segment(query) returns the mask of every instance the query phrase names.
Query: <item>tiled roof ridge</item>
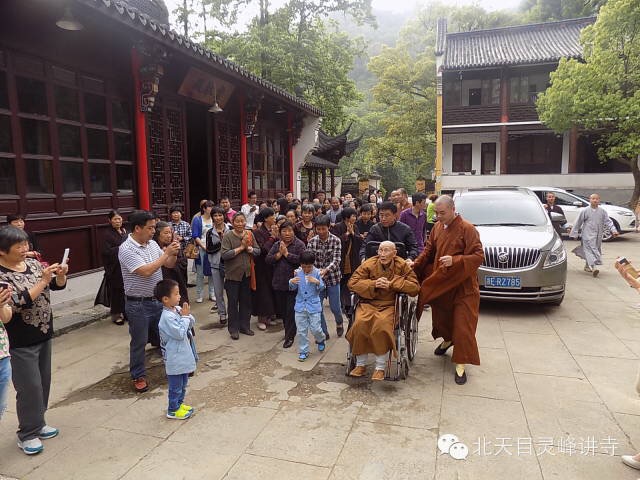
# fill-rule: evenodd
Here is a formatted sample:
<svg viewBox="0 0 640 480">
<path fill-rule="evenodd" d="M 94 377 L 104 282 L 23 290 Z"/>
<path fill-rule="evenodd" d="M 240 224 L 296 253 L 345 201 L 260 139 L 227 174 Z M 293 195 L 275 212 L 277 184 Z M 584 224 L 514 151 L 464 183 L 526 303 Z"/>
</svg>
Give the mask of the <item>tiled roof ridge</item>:
<svg viewBox="0 0 640 480">
<path fill-rule="evenodd" d="M 75 0 L 100 10 L 101 6 L 107 9 L 113 14 L 114 10 L 124 21 L 135 25 L 137 19 L 138 25 L 151 34 L 159 34 L 165 39 L 171 42 L 176 48 L 181 47 L 208 59 L 245 78 L 282 97 L 313 114 L 319 116 L 323 115 L 322 110 L 297 97 L 279 86 L 252 73 L 245 68 L 231 61 L 172 30 L 170 26 L 158 22 L 129 4 L 119 0 Z"/>
<path fill-rule="evenodd" d="M 447 37 L 458 36 L 472 36 L 487 33 L 498 33 L 503 31 L 524 30 L 532 30 L 538 27 L 566 24 L 565 25 L 588 23 L 592 23 L 596 20 L 596 16 L 588 16 L 586 17 L 582 17 L 571 19 L 558 20 L 545 22 L 531 23 L 519 25 L 512 25 L 508 26 L 459 32 L 450 32 L 446 34 Z"/>
</svg>

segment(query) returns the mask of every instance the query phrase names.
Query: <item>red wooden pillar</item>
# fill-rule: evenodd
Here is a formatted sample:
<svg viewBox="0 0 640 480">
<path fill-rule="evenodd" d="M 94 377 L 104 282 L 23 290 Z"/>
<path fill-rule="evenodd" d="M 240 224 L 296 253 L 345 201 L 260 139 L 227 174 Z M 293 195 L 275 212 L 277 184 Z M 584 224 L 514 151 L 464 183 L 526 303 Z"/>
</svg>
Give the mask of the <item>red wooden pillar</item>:
<svg viewBox="0 0 640 480">
<path fill-rule="evenodd" d="M 293 112 L 289 111 L 287 121 L 288 140 L 289 154 L 289 189 L 291 192 L 295 192 L 295 177 L 297 176 L 297 172 L 294 172 L 294 163 L 293 150 L 294 146 L 293 137 Z"/>
<path fill-rule="evenodd" d="M 148 166 L 145 116 L 141 109 L 140 59 L 139 54 L 134 46 L 131 51 L 131 62 L 132 76 L 134 84 L 135 106 L 134 119 L 136 138 L 136 165 L 139 209 L 150 210 L 149 170 Z"/>
<path fill-rule="evenodd" d="M 241 203 L 244 204 L 248 202 L 248 172 L 247 149 L 247 142 L 245 133 L 246 129 L 245 95 L 241 93 L 240 96 L 240 168 L 241 190 Z"/>
</svg>

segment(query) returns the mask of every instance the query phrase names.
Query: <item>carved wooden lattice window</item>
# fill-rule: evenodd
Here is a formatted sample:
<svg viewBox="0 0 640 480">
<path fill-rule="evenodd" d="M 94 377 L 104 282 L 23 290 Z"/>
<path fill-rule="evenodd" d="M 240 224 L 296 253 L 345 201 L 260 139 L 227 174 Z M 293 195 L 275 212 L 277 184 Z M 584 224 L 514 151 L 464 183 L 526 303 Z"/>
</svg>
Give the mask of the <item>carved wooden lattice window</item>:
<svg viewBox="0 0 640 480">
<path fill-rule="evenodd" d="M 239 205 L 241 201 L 240 155 L 240 150 L 239 127 L 232 123 L 224 121 L 217 121 L 217 128 L 218 135 L 217 142 L 217 153 L 216 157 L 218 188 L 218 198 L 228 196 L 232 205 Z"/>
<path fill-rule="evenodd" d="M 166 215 L 169 205 L 178 205 L 184 208 L 186 195 L 185 181 L 183 112 L 179 109 L 156 104 L 153 112 L 147 113 L 148 149 L 150 171 L 152 208 L 162 216 Z"/>
</svg>

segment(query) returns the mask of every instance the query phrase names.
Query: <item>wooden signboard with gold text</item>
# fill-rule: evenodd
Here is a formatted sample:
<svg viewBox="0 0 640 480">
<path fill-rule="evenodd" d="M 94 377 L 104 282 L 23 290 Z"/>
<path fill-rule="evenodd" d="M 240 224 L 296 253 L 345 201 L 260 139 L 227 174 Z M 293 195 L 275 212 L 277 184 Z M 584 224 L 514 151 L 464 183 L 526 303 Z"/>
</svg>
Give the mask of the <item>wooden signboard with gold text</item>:
<svg viewBox="0 0 640 480">
<path fill-rule="evenodd" d="M 235 88 L 233 84 L 195 68 L 191 66 L 177 93 L 209 105 L 213 105 L 216 100 L 221 108 L 225 107 Z"/>
</svg>

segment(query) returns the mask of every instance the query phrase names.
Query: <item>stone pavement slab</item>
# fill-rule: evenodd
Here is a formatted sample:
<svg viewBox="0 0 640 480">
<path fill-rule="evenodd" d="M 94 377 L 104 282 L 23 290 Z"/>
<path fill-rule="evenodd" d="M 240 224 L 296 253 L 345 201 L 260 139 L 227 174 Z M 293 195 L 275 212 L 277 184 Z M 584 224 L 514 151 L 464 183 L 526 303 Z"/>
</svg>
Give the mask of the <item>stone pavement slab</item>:
<svg viewBox="0 0 640 480">
<path fill-rule="evenodd" d="M 640 450 L 640 398 L 635 389 L 640 350 L 640 295 L 625 286 L 611 265 L 619 253 L 640 264 L 640 235 L 630 234 L 604 246 L 606 262 L 598 279 L 584 273 L 580 260 L 570 254 L 566 300 L 560 307 L 482 303 L 477 335 L 482 365 L 467 367 L 469 381 L 464 387 L 454 384 L 451 354 L 437 358 L 432 353 L 440 340 L 431 339 L 431 312 L 425 312 L 420 323 L 418 354 L 405 381 L 372 383 L 368 378 L 354 379 L 345 376 L 346 341 L 333 335 L 324 353 L 314 351 L 307 362 L 298 363 L 296 347 L 284 351 L 282 325 L 233 342 L 206 301 L 193 307 L 197 319 L 196 338 L 201 359 L 185 399 L 197 409 L 193 418 L 183 422 L 166 419 L 166 380 L 158 351 L 146 352 L 151 389 L 141 396 L 132 391 L 128 370 L 128 330 L 104 319 L 54 339 L 52 396 L 46 420 L 61 429 L 60 437 L 46 441 L 44 453 L 29 458 L 16 447 L 15 399 L 10 398 L 9 410 L 0 423 L 0 475 L 16 478 L 81 479 L 298 479 L 411 480 L 556 479 L 571 480 L 634 479 L 640 476 L 620 462 L 620 455 Z M 436 440 L 443 433 L 454 433 L 471 451 L 465 461 L 437 452 Z"/>
</svg>

